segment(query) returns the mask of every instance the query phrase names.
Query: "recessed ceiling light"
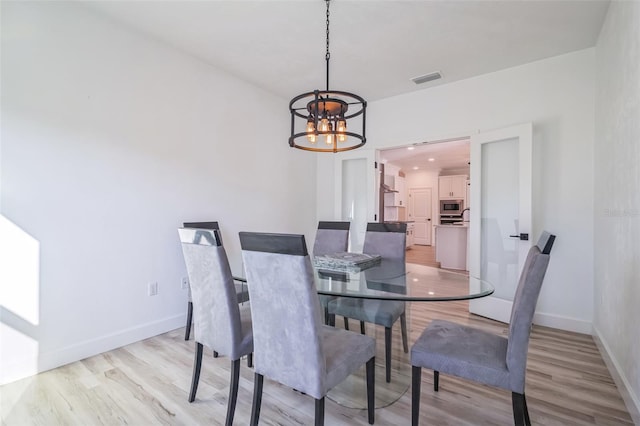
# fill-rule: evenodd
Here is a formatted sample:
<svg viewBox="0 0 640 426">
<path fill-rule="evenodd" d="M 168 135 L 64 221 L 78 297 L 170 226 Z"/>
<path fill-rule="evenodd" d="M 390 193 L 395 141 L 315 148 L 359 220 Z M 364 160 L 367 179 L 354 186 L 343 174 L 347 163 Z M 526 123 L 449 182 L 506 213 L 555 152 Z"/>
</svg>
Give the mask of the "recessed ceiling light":
<svg viewBox="0 0 640 426">
<path fill-rule="evenodd" d="M 418 166 L 414 166 L 413 169 L 413 170 L 417 170 L 420 168 Z"/>
<path fill-rule="evenodd" d="M 407 147 L 407 150 L 414 150 L 415 147 L 414 146 L 411 146 Z"/>
<path fill-rule="evenodd" d="M 435 160 L 435 158 L 428 158 L 429 163 L 430 162 L 434 162 Z"/>
</svg>

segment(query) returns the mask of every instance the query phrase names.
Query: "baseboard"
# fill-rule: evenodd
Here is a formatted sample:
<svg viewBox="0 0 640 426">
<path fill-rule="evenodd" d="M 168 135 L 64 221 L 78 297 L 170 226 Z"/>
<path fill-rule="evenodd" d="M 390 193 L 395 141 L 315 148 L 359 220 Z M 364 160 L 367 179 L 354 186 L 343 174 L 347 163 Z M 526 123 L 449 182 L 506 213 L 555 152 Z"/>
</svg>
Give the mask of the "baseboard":
<svg viewBox="0 0 640 426">
<path fill-rule="evenodd" d="M 161 334 L 184 326 L 184 313 L 151 322 L 81 342 L 56 350 L 37 354 L 37 358 L 26 356 L 14 365 L 2 366 L 8 369 L 2 375 L 1 384 L 5 384 L 83 359 Z"/>
<path fill-rule="evenodd" d="M 594 325 L 592 332 L 593 338 L 612 377 L 621 395 L 635 425 L 640 425 L 640 398 L 634 392 L 625 375 L 621 374 L 621 370 L 615 357 L 612 355 L 606 342 L 602 337 L 598 329 Z"/>
<path fill-rule="evenodd" d="M 510 322 L 510 317 L 512 305 L 511 301 L 490 296 L 483 298 L 469 301 L 469 311 L 474 314 L 489 318 L 506 323 Z M 591 334 L 592 330 L 592 323 L 588 321 L 552 314 L 537 311 L 534 315 L 533 323 L 538 325 L 585 334 Z"/>
<path fill-rule="evenodd" d="M 592 332 L 592 322 L 553 314 L 541 312 L 535 312 L 533 323 L 539 325 L 573 332 L 590 335 Z"/>
<path fill-rule="evenodd" d="M 474 299 L 469 301 L 469 312 L 478 315 L 499 321 L 507 324 L 510 320 L 510 315 L 512 304 L 512 302 L 491 296 L 490 296 L 479 299 Z"/>
</svg>

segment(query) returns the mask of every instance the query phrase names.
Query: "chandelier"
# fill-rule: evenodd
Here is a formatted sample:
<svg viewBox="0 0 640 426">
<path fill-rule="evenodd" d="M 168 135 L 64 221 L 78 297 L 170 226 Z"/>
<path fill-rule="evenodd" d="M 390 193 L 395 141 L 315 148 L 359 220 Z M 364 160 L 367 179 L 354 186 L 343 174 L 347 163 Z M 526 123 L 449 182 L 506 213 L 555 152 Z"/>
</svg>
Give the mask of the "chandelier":
<svg viewBox="0 0 640 426">
<path fill-rule="evenodd" d="M 349 92 L 329 90 L 329 64 L 330 60 L 329 41 L 329 6 L 330 0 L 326 0 L 326 90 L 316 90 L 298 95 L 291 100 L 289 106 L 291 114 L 291 135 L 289 139 L 289 146 L 296 148 L 310 151 L 323 152 L 338 152 L 351 150 L 363 146 L 366 142 L 365 131 L 366 101 L 361 97 Z M 357 124 L 361 124 L 361 132 L 353 131 Z M 361 116 L 354 124 L 352 119 Z"/>
</svg>

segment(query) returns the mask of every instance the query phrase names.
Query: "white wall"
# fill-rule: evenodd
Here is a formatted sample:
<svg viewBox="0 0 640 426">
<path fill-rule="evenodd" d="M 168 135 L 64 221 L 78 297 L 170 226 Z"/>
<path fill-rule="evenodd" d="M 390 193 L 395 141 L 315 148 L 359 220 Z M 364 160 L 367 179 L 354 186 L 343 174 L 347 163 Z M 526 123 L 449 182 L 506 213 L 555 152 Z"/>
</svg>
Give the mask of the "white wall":
<svg viewBox="0 0 640 426">
<path fill-rule="evenodd" d="M 597 80 L 596 103 L 595 174 L 595 297 L 594 334 L 600 342 L 602 350 L 635 422 L 640 425 L 640 311 L 640 52 L 640 2 L 612 2 L 596 47 Z"/>
<path fill-rule="evenodd" d="M 461 81 L 370 103 L 367 118 L 368 149 L 383 148 L 428 140 L 436 140 L 467 135 L 476 130 L 488 130 L 531 121 L 534 127 L 533 143 L 534 149 L 533 235 L 537 236 L 543 228 L 557 235 L 552 258 L 538 304 L 539 322 L 560 328 L 590 333 L 593 312 L 593 270 L 584 266 L 593 264 L 593 176 L 594 59 L 594 49 L 588 49 Z M 333 194 L 326 190 L 332 186 L 318 187 L 318 203 L 324 210 L 333 200 Z M 331 167 L 325 159 L 319 159 L 318 168 Z"/>
<path fill-rule="evenodd" d="M 2 112 L 1 203 L 2 323 L 1 382 L 8 381 L 185 325 L 186 291 L 180 288 L 180 278 L 186 275 L 176 230 L 184 220 L 220 220 L 233 271 L 241 268 L 237 231 L 252 230 L 305 233 L 312 238 L 315 226 L 315 156 L 288 147 L 287 102 L 181 53 L 117 25 L 71 2 L 2 2 Z M 147 283 L 159 282 L 159 296 L 147 297 Z"/>
</svg>

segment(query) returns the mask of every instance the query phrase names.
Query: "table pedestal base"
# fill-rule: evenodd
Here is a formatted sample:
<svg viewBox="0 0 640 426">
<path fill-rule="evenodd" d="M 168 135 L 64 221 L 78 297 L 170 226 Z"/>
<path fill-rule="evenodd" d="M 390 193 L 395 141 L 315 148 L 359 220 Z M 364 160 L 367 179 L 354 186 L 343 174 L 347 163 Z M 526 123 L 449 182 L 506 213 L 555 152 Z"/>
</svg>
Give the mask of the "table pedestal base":
<svg viewBox="0 0 640 426">
<path fill-rule="evenodd" d="M 384 327 L 366 323 L 366 334 L 376 338 L 375 394 L 375 408 L 382 408 L 390 405 L 397 401 L 409 388 L 411 383 L 411 370 L 409 353 L 404 353 L 401 337 L 400 321 L 397 321 L 392 330 L 391 382 L 386 383 L 384 332 Z M 366 376 L 366 371 L 364 364 L 360 369 L 330 391 L 327 396 L 331 400 L 347 408 L 362 409 L 367 409 Z M 359 321 L 350 320 L 350 330 L 359 330 Z M 343 324 L 342 317 L 338 317 L 336 324 L 339 328 Z M 406 322 L 410 324 L 409 317 Z M 407 308 L 407 317 L 409 313 Z"/>
</svg>

